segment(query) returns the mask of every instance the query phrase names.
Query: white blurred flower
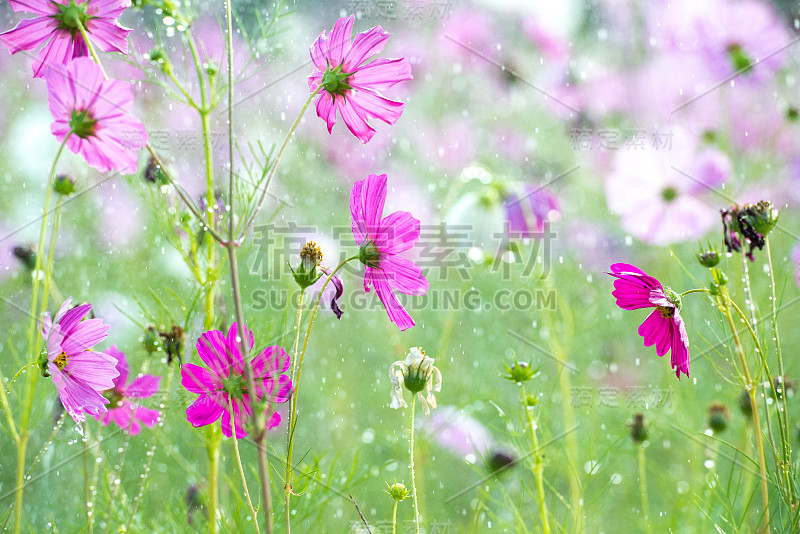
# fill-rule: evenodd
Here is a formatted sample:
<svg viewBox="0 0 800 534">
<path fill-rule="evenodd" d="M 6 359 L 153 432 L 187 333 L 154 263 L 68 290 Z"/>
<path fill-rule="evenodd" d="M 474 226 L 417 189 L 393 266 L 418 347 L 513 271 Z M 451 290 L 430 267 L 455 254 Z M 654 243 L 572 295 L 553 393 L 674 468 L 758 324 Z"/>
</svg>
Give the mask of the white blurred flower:
<svg viewBox="0 0 800 534">
<path fill-rule="evenodd" d="M 408 406 L 403 397 L 403 387 L 418 395 L 425 415 L 430 415 L 430 408 L 436 408 L 436 400 L 433 392 L 441 392 L 442 376 L 440 370 L 433 365 L 434 359 L 427 356 L 420 347 L 412 347 L 405 361 L 396 361 L 390 367 L 389 373 L 392 386 L 390 407 L 396 409 Z"/>
</svg>

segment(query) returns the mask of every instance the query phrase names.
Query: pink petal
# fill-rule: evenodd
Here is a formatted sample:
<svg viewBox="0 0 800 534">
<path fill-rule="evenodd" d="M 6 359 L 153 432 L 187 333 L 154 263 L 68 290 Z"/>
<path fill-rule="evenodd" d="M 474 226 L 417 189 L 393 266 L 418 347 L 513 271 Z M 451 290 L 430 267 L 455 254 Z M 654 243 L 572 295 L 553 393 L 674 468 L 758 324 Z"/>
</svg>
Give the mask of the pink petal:
<svg viewBox="0 0 800 534">
<path fill-rule="evenodd" d="M 62 349 L 69 355 L 88 350 L 96 345 L 105 339 L 110 325 L 104 324 L 102 319 L 97 318 L 84 320 L 73 327 L 73 331 L 69 334 L 65 333 L 62 345 Z"/>
<path fill-rule="evenodd" d="M 130 0 L 89 0 L 87 8 L 87 14 L 94 17 L 109 19 L 116 19 L 121 15 L 125 8 L 130 7 L 131 3 Z"/>
<path fill-rule="evenodd" d="M 234 322 L 229 329 L 226 339 L 226 346 L 228 353 L 232 358 L 233 368 L 240 374 L 245 374 L 245 364 L 242 356 L 241 345 L 241 341 L 239 335 L 238 323 Z M 254 338 L 252 333 L 247 327 L 243 325 L 245 336 L 249 343 L 248 350 L 252 350 L 254 343 Z"/>
<path fill-rule="evenodd" d="M 190 392 L 206 395 L 210 395 L 221 390 L 221 381 L 217 375 L 206 369 L 195 364 L 187 363 L 181 367 L 181 385 Z"/>
<path fill-rule="evenodd" d="M 225 410 L 224 409 L 225 402 L 223 398 L 218 399 L 207 395 L 202 395 L 192 404 L 186 409 L 187 421 L 195 427 L 204 426 L 213 423 L 218 420 Z"/>
<path fill-rule="evenodd" d="M 250 411 L 247 403 L 236 399 L 231 399 L 231 403 L 233 415 L 233 424 L 235 428 L 235 435 L 236 439 L 241 439 L 247 436 L 247 432 L 244 425 L 250 415 Z M 221 425 L 223 434 L 227 437 L 232 437 L 234 428 L 233 430 L 231 426 L 231 409 L 229 408 L 223 415 Z"/>
<path fill-rule="evenodd" d="M 161 413 L 160 411 L 139 406 L 135 408 L 134 414 L 134 418 L 142 422 L 146 427 L 151 428 L 157 423 Z"/>
<path fill-rule="evenodd" d="M 116 368 L 117 361 L 113 357 L 109 356 L 104 353 L 85 350 L 74 354 L 68 354 L 66 367 L 62 370 L 71 377 L 86 384 L 93 389 L 99 392 L 114 388 L 114 379 L 119 373 Z"/>
<path fill-rule="evenodd" d="M 377 235 L 375 240 L 375 244 L 382 253 L 389 254 L 397 254 L 411 248 L 418 239 L 420 232 L 420 222 L 408 212 L 402 211 L 397 211 L 383 218 L 380 224 L 380 230 Z"/>
<path fill-rule="evenodd" d="M 334 100 L 331 94 L 326 91 L 323 91 L 316 103 L 316 109 L 318 117 L 322 118 L 326 123 L 329 132 L 330 134 L 336 121 L 336 108 Z"/>
<path fill-rule="evenodd" d="M 88 413 L 91 415 L 98 415 L 106 411 L 105 404 L 110 403 L 102 395 L 83 382 L 75 379 L 51 364 L 50 371 L 60 397 L 62 403 L 67 411 L 76 423 L 84 422 L 85 418 L 84 413 Z"/>
<path fill-rule="evenodd" d="M 147 398 L 157 394 L 160 383 L 161 377 L 147 374 L 137 378 L 129 384 L 125 390 L 126 397 L 137 398 Z"/>
<path fill-rule="evenodd" d="M 277 373 L 285 372 L 288 368 L 290 364 L 290 357 L 281 346 L 272 346 L 267 348 L 252 359 L 251 364 L 255 378 L 256 377 L 262 378 L 274 372 Z"/>
<path fill-rule="evenodd" d="M 257 396 L 260 398 L 265 398 L 271 402 L 276 403 L 281 403 L 286 402 L 290 399 L 293 392 L 293 386 L 290 378 L 286 375 L 279 375 L 277 382 L 272 378 L 265 379 L 257 388 Z"/>
<path fill-rule="evenodd" d="M 280 424 L 281 420 L 281 416 L 277 411 L 273 411 L 268 421 L 266 422 L 265 427 L 267 429 L 271 429 L 276 427 Z"/>
<path fill-rule="evenodd" d="M 46 42 L 51 36 L 53 32 L 58 26 L 58 21 L 50 17 L 40 17 L 32 19 L 27 19 L 22 21 L 13 29 L 0 34 L 0 41 L 8 48 L 10 53 L 13 54 L 23 50 L 30 50 L 39 46 Z"/>
<path fill-rule="evenodd" d="M 385 202 L 387 176 L 370 174 L 365 180 L 357 181 L 351 191 L 350 202 L 353 232 L 356 239 L 356 243 L 360 245 L 367 239 L 374 239 L 381 228 L 380 224 Z"/>
<path fill-rule="evenodd" d="M 650 296 L 656 291 L 663 295 L 663 288 L 659 281 L 647 275 L 643 271 L 631 265 L 625 264 L 613 264 L 609 274 L 618 279 L 614 281 L 615 290 L 611 293 L 616 299 L 616 303 L 620 308 L 629 310 L 655 306 Z"/>
<path fill-rule="evenodd" d="M 330 35 L 329 44 L 328 60 L 331 67 L 335 67 L 340 64 L 345 56 L 346 51 L 350 49 L 351 43 L 352 28 L 354 19 L 354 14 L 347 17 L 343 17 L 338 19 Z"/>
<path fill-rule="evenodd" d="M 384 306 L 391 321 L 395 323 L 401 331 L 403 331 L 415 325 L 413 320 L 399 301 L 388 281 L 383 276 L 374 276 L 375 270 L 371 270 L 372 276 L 370 281 Z"/>
<path fill-rule="evenodd" d="M 373 269 L 373 280 L 380 277 L 386 280 L 396 290 L 409 295 L 422 295 L 426 293 L 429 288 L 429 283 L 426 278 L 422 274 L 422 268 L 410 260 L 397 256 L 392 255 L 382 258 L 380 269 Z"/>
<path fill-rule="evenodd" d="M 395 124 L 401 116 L 404 105 L 403 103 L 390 100 L 366 90 L 356 92 L 356 94 L 347 101 L 359 117 L 374 117 L 379 119 L 388 124 Z"/>
<path fill-rule="evenodd" d="M 116 368 L 119 374 L 114 380 L 114 387 L 119 391 L 124 391 L 127 381 L 129 373 L 129 368 L 127 360 L 123 352 L 117 349 L 116 345 L 113 345 L 104 351 L 105 354 L 112 357 L 117 360 Z"/>
<path fill-rule="evenodd" d="M 365 120 L 369 117 L 361 108 L 357 108 L 352 104 L 353 100 L 348 97 L 344 102 L 340 97 L 336 99 L 337 108 L 350 132 L 363 143 L 367 143 L 374 135 L 375 131 Z"/>
<path fill-rule="evenodd" d="M 26 12 L 39 15 L 49 15 L 57 13 L 59 9 L 57 4 L 48 0 L 9 0 L 10 7 L 16 12 Z"/>
<path fill-rule="evenodd" d="M 375 26 L 370 30 L 357 34 L 352 44 L 352 47 L 344 59 L 343 66 L 344 72 L 355 72 L 360 65 L 367 59 L 381 52 L 383 49 L 390 34 L 379 26 Z"/>
<path fill-rule="evenodd" d="M 33 67 L 34 77 L 44 77 L 47 67 L 55 65 L 63 65 L 73 58 L 73 50 L 74 44 L 70 33 L 62 30 L 56 30 L 52 39 L 44 46 L 35 59 L 33 63 Z"/>
<path fill-rule="evenodd" d="M 310 54 L 312 61 L 317 69 L 323 73 L 328 67 L 327 57 L 328 55 L 328 40 L 326 34 L 323 32 L 314 42 L 310 50 Z"/>
<path fill-rule="evenodd" d="M 119 52 L 124 54 L 128 54 L 128 46 L 127 37 L 131 30 L 122 27 L 114 22 L 100 18 L 87 20 L 86 28 L 91 39 L 99 48 L 105 52 Z"/>
<path fill-rule="evenodd" d="M 92 305 L 87 303 L 79 305 L 71 309 L 64 310 L 64 305 L 56 315 L 56 322 L 60 325 L 62 333 L 66 336 L 73 334 L 77 327 L 86 316 L 92 310 Z M 64 304 L 67 305 L 71 302 L 71 298 Z"/>
<path fill-rule="evenodd" d="M 639 326 L 638 332 L 644 339 L 644 345 L 648 347 L 655 344 L 658 356 L 663 356 L 668 351 L 672 336 L 671 325 L 671 319 L 667 318 L 662 315 L 660 310 L 654 309 L 649 315 L 643 323 Z"/>
<path fill-rule="evenodd" d="M 230 359 L 227 353 L 225 336 L 219 330 L 210 330 L 200 335 L 196 344 L 196 348 L 203 362 L 207 365 L 218 375 L 222 377 L 227 377 L 230 373 Z"/>
<path fill-rule="evenodd" d="M 393 86 L 398 82 L 413 79 L 410 63 L 407 58 L 398 58 L 394 59 L 384 58 L 379 58 L 369 64 L 362 66 L 348 78 L 348 83 L 355 88 L 378 92 L 386 90 Z"/>
</svg>

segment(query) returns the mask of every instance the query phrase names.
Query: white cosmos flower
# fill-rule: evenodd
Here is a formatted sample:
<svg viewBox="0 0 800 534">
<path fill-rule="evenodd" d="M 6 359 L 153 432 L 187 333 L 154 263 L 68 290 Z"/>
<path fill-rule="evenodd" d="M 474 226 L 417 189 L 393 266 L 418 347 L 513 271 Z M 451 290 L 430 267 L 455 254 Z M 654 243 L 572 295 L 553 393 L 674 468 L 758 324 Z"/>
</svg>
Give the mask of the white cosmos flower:
<svg viewBox="0 0 800 534">
<path fill-rule="evenodd" d="M 409 353 L 404 361 L 396 361 L 390 366 L 389 373 L 392 386 L 390 407 L 396 409 L 408 406 L 403 397 L 403 387 L 418 395 L 425 415 L 430 415 L 430 408 L 436 408 L 436 400 L 433 392 L 441 392 L 442 376 L 440 370 L 433 365 L 434 359 L 427 356 L 420 347 L 412 347 Z"/>
</svg>

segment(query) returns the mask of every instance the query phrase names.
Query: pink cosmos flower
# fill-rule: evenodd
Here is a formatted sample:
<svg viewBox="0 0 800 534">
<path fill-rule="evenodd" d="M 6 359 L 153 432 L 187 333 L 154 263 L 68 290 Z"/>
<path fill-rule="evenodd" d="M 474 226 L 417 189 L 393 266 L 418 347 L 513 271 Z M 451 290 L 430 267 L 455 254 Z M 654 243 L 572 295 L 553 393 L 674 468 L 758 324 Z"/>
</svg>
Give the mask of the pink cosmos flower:
<svg viewBox="0 0 800 534">
<path fill-rule="evenodd" d="M 359 260 L 367 266 L 364 281 L 365 292 L 372 285 L 391 319 L 402 331 L 415 325 L 414 321 L 406 311 L 394 293 L 394 289 L 406 294 L 423 296 L 430 286 L 417 264 L 399 255 L 412 247 L 420 236 L 420 222 L 408 212 L 399 211 L 382 218 L 386 194 L 387 175 L 372 175 L 366 179 L 356 182 L 351 190 L 350 203 L 352 219 L 352 229 L 356 243 L 360 246 Z"/>
<path fill-rule="evenodd" d="M 275 404 L 289 401 L 292 393 L 292 384 L 290 378 L 282 373 L 289 368 L 290 358 L 280 346 L 270 346 L 250 360 L 256 384 L 255 399 L 251 399 L 238 337 L 238 324 L 234 322 L 225 337 L 220 331 L 211 330 L 202 334 L 197 341 L 196 347 L 201 359 L 210 369 L 188 363 L 181 368 L 182 384 L 189 392 L 201 394 L 199 398 L 186 409 L 187 419 L 194 427 L 204 426 L 215 422 L 222 416 L 221 426 L 224 436 L 231 437 L 234 433 L 237 439 L 244 438 L 247 434 L 245 423 L 252 413 L 252 404 L 265 399 Z M 267 430 L 280 424 L 281 417 L 276 411 L 272 411 L 271 417 L 266 423 Z M 254 343 L 253 333 L 245 328 L 251 350 Z"/>
<path fill-rule="evenodd" d="M 65 67 L 58 66 L 48 69 L 46 76 L 51 114 L 55 117 L 50 129 L 60 143 L 69 135 L 65 145 L 74 153 L 83 155 L 89 165 L 102 172 L 113 170 L 130 174 L 135 173 L 137 166 L 137 150 L 145 146 L 147 139 L 146 130 L 140 121 L 128 113 L 133 103 L 133 96 L 129 85 L 121 81 L 104 79 L 101 69 L 90 58 L 77 58 Z"/>
<path fill-rule="evenodd" d="M 71 298 L 67 298 L 53 319 L 46 313 L 42 325 L 42 334 L 46 344 L 47 354 L 41 356 L 38 362 L 44 376 L 52 376 L 62 403 L 69 414 L 76 423 L 84 422 L 85 418 L 84 413 L 96 416 L 107 411 L 105 405 L 110 402 L 100 393 L 114 387 L 114 380 L 119 374 L 116 368 L 117 360 L 108 354 L 91 349 L 106 338 L 109 325 L 103 323 L 103 319 L 95 318 L 83 320 L 92 308 L 92 304 L 82 304 L 70 309 Z"/>
<path fill-rule="evenodd" d="M 131 5 L 130 0 L 8 0 L 13 11 L 22 11 L 38 15 L 34 18 L 23 20 L 14 29 L 0 34 L 0 40 L 12 54 L 25 50 L 31 50 L 44 44 L 33 64 L 34 77 L 42 77 L 48 67 L 55 65 L 65 65 L 75 58 L 89 55 L 88 48 L 79 28 L 83 27 L 94 45 L 106 52 L 117 51 L 127 55 L 128 49 L 127 36 L 131 30 L 120 26 L 116 21 L 126 7 Z"/>
<path fill-rule="evenodd" d="M 542 233 L 547 222 L 559 218 L 559 203 L 555 196 L 540 185 L 529 183 L 521 186 L 519 191 L 509 191 L 503 200 L 504 208 L 510 237 L 517 238 L 530 238 Z"/>
<path fill-rule="evenodd" d="M 681 300 L 679 295 L 635 266 L 622 263 L 612 264 L 610 275 L 618 279 L 614 282 L 615 290 L 611 293 L 616 299 L 616 304 L 621 308 L 627 310 L 651 307 L 655 308 L 640 326 L 638 332 L 644 339 L 645 347 L 655 345 L 658 356 L 663 356 L 671 349 L 671 365 L 679 379 L 681 372 L 689 376 L 688 336 L 680 314 Z"/>
<path fill-rule="evenodd" d="M 139 421 L 150 429 L 154 426 L 160 415 L 160 411 L 136 405 L 128 399 L 141 399 L 151 397 L 157 394 L 161 377 L 145 374 L 126 384 L 129 374 L 129 368 L 125 354 L 112 345 L 105 353 L 116 360 L 116 368 L 119 373 L 113 382 L 115 387 L 106 391 L 104 395 L 111 403 L 110 409 L 102 417 L 96 416 L 106 427 L 112 422 L 116 423 L 119 427 L 133 435 L 138 434 L 141 428 Z"/>
<path fill-rule="evenodd" d="M 369 117 L 377 118 L 389 124 L 395 124 L 401 115 L 404 104 L 384 98 L 380 93 L 401 81 L 412 79 L 410 64 L 406 58 L 390 59 L 382 58 L 366 63 L 367 59 L 381 52 L 390 34 L 378 26 L 358 34 L 351 44 L 352 27 L 354 19 L 353 15 L 338 19 L 330 35 L 323 32 L 309 50 L 315 69 L 309 77 L 309 87 L 312 93 L 322 87 L 316 106 L 318 116 L 326 121 L 329 133 L 335 124 L 338 111 L 350 131 L 363 143 L 367 143 L 376 131 L 366 122 Z"/>
</svg>

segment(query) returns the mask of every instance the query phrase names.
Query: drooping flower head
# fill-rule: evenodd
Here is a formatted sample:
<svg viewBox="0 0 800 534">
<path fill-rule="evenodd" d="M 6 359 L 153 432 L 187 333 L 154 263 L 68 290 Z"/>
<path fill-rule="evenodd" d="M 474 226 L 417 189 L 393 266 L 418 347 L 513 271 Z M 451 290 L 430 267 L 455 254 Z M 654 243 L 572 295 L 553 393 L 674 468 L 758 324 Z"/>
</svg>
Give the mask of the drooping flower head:
<svg viewBox="0 0 800 534">
<path fill-rule="evenodd" d="M 204 426 L 216 422 L 222 415 L 221 428 L 226 438 L 235 435 L 238 440 L 248 435 L 244 425 L 252 414 L 252 409 L 263 400 L 273 403 L 286 402 L 291 397 L 292 387 L 290 378 L 282 373 L 289 368 L 290 358 L 280 346 L 271 346 L 256 355 L 251 361 L 256 390 L 254 395 L 249 391 L 244 363 L 238 339 L 238 325 L 234 321 L 226 336 L 216 329 L 208 331 L 199 336 L 196 347 L 201 359 L 210 369 L 189 362 L 181 368 L 182 384 L 189 392 L 200 394 L 199 398 L 186 409 L 187 419 L 194 427 Z M 266 425 L 267 429 L 277 426 L 282 418 L 274 409 Z M 253 334 L 245 327 L 245 333 L 251 349 L 254 343 Z"/>
<path fill-rule="evenodd" d="M 69 414 L 77 424 L 85 420 L 85 412 L 96 417 L 107 411 L 105 406 L 110 401 L 103 396 L 102 392 L 114 387 L 114 379 L 119 373 L 116 368 L 117 360 L 105 353 L 93 350 L 95 346 L 106 338 L 109 325 L 103 323 L 103 319 L 95 318 L 84 319 L 92 308 L 92 304 L 82 304 L 70 309 L 71 298 L 67 298 L 53 319 L 46 313 L 42 323 L 42 333 L 46 346 L 39 359 L 39 366 L 44 376 L 52 376 L 62 403 Z"/>
<path fill-rule="evenodd" d="M 420 347 L 412 347 L 404 361 L 396 361 L 390 366 L 389 373 L 392 386 L 390 407 L 395 409 L 408 406 L 403 397 L 403 388 L 407 389 L 418 396 L 425 414 L 429 416 L 431 408 L 437 408 L 434 392 L 441 392 L 442 376 L 440 370 L 433 365 L 434 359 L 427 356 Z M 427 394 L 423 397 L 423 391 Z"/>
<path fill-rule="evenodd" d="M 370 118 L 376 118 L 393 125 L 401 116 L 404 104 L 384 98 L 381 92 L 404 80 L 412 79 L 410 64 L 406 58 L 391 59 L 381 58 L 367 63 L 368 59 L 382 51 L 390 34 L 378 26 L 357 35 L 351 44 L 351 39 L 354 15 L 338 19 L 330 35 L 323 32 L 309 50 L 315 69 L 309 77 L 309 88 L 312 93 L 322 86 L 316 105 L 317 115 L 326 121 L 330 133 L 335 123 L 338 112 L 353 135 L 366 144 L 376 132 L 366 121 Z"/>
<path fill-rule="evenodd" d="M 113 381 L 114 387 L 104 392 L 104 396 L 111 402 L 107 412 L 101 417 L 97 417 L 103 425 L 107 426 L 113 422 L 125 431 L 133 435 L 139 434 L 142 424 L 151 429 L 158 420 L 160 414 L 158 410 L 146 408 L 137 404 L 136 399 L 144 399 L 156 395 L 159 387 L 161 377 L 147 374 L 141 376 L 128 383 L 129 367 L 125 354 L 113 345 L 104 352 L 116 360 L 116 368 L 119 373 Z"/>
<path fill-rule="evenodd" d="M 83 156 L 89 165 L 102 172 L 113 170 L 133 175 L 137 167 L 137 150 L 145 146 L 147 139 L 146 130 L 139 120 L 128 113 L 133 103 L 133 95 L 129 85 L 119 80 L 105 80 L 100 67 L 88 58 L 78 58 L 65 67 L 58 66 L 48 69 L 46 76 L 50 110 L 55 120 L 51 125 L 51 130 L 58 141 L 62 143 L 69 134 L 66 145 L 72 152 Z"/>
<path fill-rule="evenodd" d="M 723 239 L 729 253 L 741 251 L 743 242 L 749 245 L 747 255 L 750 261 L 754 261 L 754 249 L 762 249 L 766 243 L 766 237 L 777 224 L 779 216 L 778 210 L 774 208 L 771 202 L 762 200 L 755 204 L 746 204 L 742 206 L 735 204 L 727 208 L 720 210 L 723 226 Z"/>
<path fill-rule="evenodd" d="M 0 34 L 0 40 L 12 54 L 25 50 L 32 50 L 44 44 L 33 64 L 34 77 L 44 77 L 47 68 L 56 65 L 65 65 L 75 58 L 89 55 L 88 47 L 80 31 L 81 25 L 94 45 L 106 52 L 119 52 L 127 55 L 128 49 L 127 37 L 131 30 L 120 26 L 116 20 L 126 8 L 131 5 L 130 0 L 9 0 L 10 7 L 17 12 L 24 11 L 38 16 L 31 19 L 22 20 L 14 29 Z"/>
<path fill-rule="evenodd" d="M 382 218 L 386 194 L 387 175 L 372 175 L 366 179 L 356 182 L 351 190 L 350 203 L 352 219 L 352 228 L 356 244 L 360 246 L 359 259 L 366 267 L 364 282 L 365 292 L 372 285 L 391 319 L 402 331 L 415 325 L 414 321 L 406 311 L 394 293 L 395 289 L 403 293 L 413 295 L 422 295 L 428 290 L 429 284 L 418 265 L 399 255 L 413 247 L 420 235 L 420 222 L 408 212 L 399 211 Z"/>
<path fill-rule="evenodd" d="M 655 345 L 658 356 L 663 356 L 671 349 L 671 365 L 679 379 L 681 372 L 689 377 L 689 343 L 684 323 L 680 315 L 681 300 L 679 295 L 655 279 L 633 265 L 619 263 L 611 265 L 610 275 L 615 277 L 613 295 L 616 299 L 616 303 L 621 309 L 629 310 L 651 307 L 655 308 L 640 326 L 638 332 L 644 339 L 645 347 Z"/>
</svg>

